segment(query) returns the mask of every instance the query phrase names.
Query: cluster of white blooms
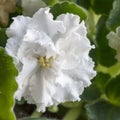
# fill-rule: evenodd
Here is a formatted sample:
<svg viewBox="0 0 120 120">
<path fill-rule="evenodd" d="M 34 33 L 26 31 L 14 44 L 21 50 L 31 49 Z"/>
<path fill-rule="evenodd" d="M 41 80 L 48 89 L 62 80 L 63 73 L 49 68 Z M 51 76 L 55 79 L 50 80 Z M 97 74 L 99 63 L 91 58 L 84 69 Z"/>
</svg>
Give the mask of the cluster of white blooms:
<svg viewBox="0 0 120 120">
<path fill-rule="evenodd" d="M 68 14 L 62 14 L 57 17 L 54 21 L 51 13 L 49 13 L 49 8 L 42 8 L 34 14 L 32 18 L 28 17 L 20 16 L 16 17 L 11 25 L 7 30 L 7 34 L 9 38 L 7 42 L 6 49 L 9 55 L 10 55 L 14 58 L 14 62 L 19 72 L 20 73 L 16 79 L 18 84 L 18 89 L 15 94 L 15 98 L 19 100 L 23 97 L 28 101 L 28 103 L 36 104 L 38 111 L 45 111 L 45 108 L 51 105 L 57 105 L 62 102 L 80 100 L 80 96 L 85 88 L 91 84 L 91 79 L 97 74 L 93 69 L 95 64 L 89 56 L 89 51 L 95 47 L 91 45 L 87 37 L 87 33 L 84 21 L 80 22 L 79 16 L 67 13 Z"/>
<path fill-rule="evenodd" d="M 120 27 L 117 27 L 116 32 L 117 33 L 113 32 L 110 32 L 107 36 L 107 37 L 109 40 L 109 46 L 114 49 L 115 49 L 117 53 L 116 56 L 117 60 L 120 61 Z"/>
</svg>

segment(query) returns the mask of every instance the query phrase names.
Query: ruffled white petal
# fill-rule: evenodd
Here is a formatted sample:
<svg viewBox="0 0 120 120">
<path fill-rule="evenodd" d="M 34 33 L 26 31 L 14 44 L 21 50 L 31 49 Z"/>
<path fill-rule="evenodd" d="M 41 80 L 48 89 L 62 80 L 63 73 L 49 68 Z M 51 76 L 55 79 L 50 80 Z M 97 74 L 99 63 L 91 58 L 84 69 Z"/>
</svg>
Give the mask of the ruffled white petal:
<svg viewBox="0 0 120 120">
<path fill-rule="evenodd" d="M 77 67 L 71 70 L 63 70 L 63 72 L 69 76 L 74 80 L 77 81 L 82 81 L 84 86 L 84 87 L 88 87 L 91 83 L 91 81 L 89 80 L 93 79 L 96 74 L 96 73 L 93 69 L 94 65 L 94 61 L 93 63 L 92 59 L 88 58 L 90 59 L 88 60 L 84 58 L 79 64 Z"/>
<path fill-rule="evenodd" d="M 62 32 L 62 34 L 65 30 L 65 26 L 64 28 L 63 22 L 59 21 L 54 21 L 53 19 L 53 15 L 50 13 L 49 12 L 50 8 L 42 8 L 39 10 L 34 14 L 29 26 L 30 29 L 36 29 L 36 30 L 45 32 L 48 36 L 52 37 L 59 33 L 60 32 Z"/>
<path fill-rule="evenodd" d="M 53 42 L 52 41 L 45 33 L 33 30 L 28 30 L 25 35 L 23 39 L 23 41 L 18 51 L 18 54 L 17 54 L 20 59 L 25 56 L 28 57 L 35 57 L 36 59 L 40 57 L 41 56 L 45 56 L 49 58 L 49 57 L 54 56 L 55 56 L 55 55 L 57 51 L 57 50 L 54 46 Z"/>
<path fill-rule="evenodd" d="M 43 72 L 42 74 L 41 72 L 41 74 L 38 72 L 32 76 L 30 80 L 30 85 L 29 87 L 31 95 L 35 102 L 35 104 L 39 105 L 37 107 L 37 109 L 40 111 L 45 111 L 45 107 L 48 106 L 52 105 L 54 104 L 52 98 L 52 97 L 55 92 L 54 85 L 53 87 L 52 82 L 51 84 L 48 78 L 48 82 L 46 79 Z M 39 88 L 39 92 L 38 90 Z"/>
<path fill-rule="evenodd" d="M 21 62 L 23 63 L 23 66 L 21 72 L 19 72 L 19 75 L 16 79 L 16 80 L 18 84 L 18 89 L 15 94 L 15 99 L 16 97 L 19 101 L 23 95 L 25 91 L 27 86 L 28 86 L 29 80 L 31 78 L 32 74 L 34 74 L 37 70 L 37 66 L 38 68 L 36 59 L 30 58 L 32 59 L 27 60 L 29 59 L 23 58 Z"/>
<path fill-rule="evenodd" d="M 8 36 L 9 37 L 13 37 L 14 36 L 15 37 L 22 38 L 26 31 L 28 25 L 31 19 L 30 17 L 18 16 L 12 19 L 14 20 L 14 21 L 7 30 L 6 32 Z M 20 42 L 19 40 L 18 42 Z"/>
<path fill-rule="evenodd" d="M 56 88 L 56 92 L 53 96 L 53 97 L 57 104 L 59 104 L 61 102 L 70 101 L 74 101 L 78 100 L 78 101 L 80 100 L 79 95 L 81 95 L 81 93 L 82 93 L 84 89 L 83 82 L 81 81 L 75 81 L 70 77 L 64 74 L 61 74 L 56 80 L 56 85 L 57 83 Z"/>
<path fill-rule="evenodd" d="M 77 33 L 73 32 L 72 34 L 65 39 L 62 39 L 56 42 L 56 47 L 60 50 L 58 51 L 62 51 L 62 53 L 64 64 L 62 64 L 63 69 L 72 69 L 78 66 L 79 64 L 82 60 L 84 58 L 88 59 L 90 57 L 88 56 L 90 49 L 93 47 L 90 44 L 89 40 L 86 38 L 81 36 Z"/>
<path fill-rule="evenodd" d="M 66 33 L 67 31 L 68 33 L 72 30 L 75 30 L 76 28 L 77 27 L 78 27 L 80 21 L 80 17 L 79 16 L 67 13 L 68 14 L 63 14 L 58 16 L 57 19 L 59 21 L 63 21 L 64 24 L 67 29 Z M 71 25 L 71 23 L 72 23 L 72 24 Z"/>
<path fill-rule="evenodd" d="M 6 30 L 7 35 L 9 38 L 7 41 L 6 47 L 5 48 L 9 55 L 11 55 L 14 59 L 14 63 L 15 61 L 16 67 L 19 69 L 17 70 L 21 69 L 21 64 L 18 58 L 17 59 L 17 55 L 18 49 L 22 42 L 22 39 L 24 35 L 26 32 L 27 27 L 29 22 L 31 18 L 22 16 L 17 16 L 19 17 L 13 18 L 14 21 L 7 30 L 7 32 Z"/>
<path fill-rule="evenodd" d="M 107 37 L 109 40 L 109 46 L 114 49 L 115 49 L 117 53 L 116 52 L 116 57 L 119 62 L 120 60 L 120 28 L 119 26 L 116 30 L 116 34 L 115 32 L 110 32 L 107 36 Z"/>
<path fill-rule="evenodd" d="M 86 37 L 87 32 L 86 29 L 84 21 L 83 20 L 80 24 L 80 20 L 79 16 L 71 14 L 66 13 L 68 14 L 63 14 L 57 17 L 57 20 L 63 21 L 63 22 L 65 26 L 66 30 L 64 34 L 60 34 L 59 38 L 60 37 L 64 37 L 63 38 L 70 36 L 68 35 L 71 35 L 72 31 L 73 32 L 79 33 L 81 36 L 85 37 L 84 36 Z M 57 35 L 56 37 L 58 37 Z"/>
</svg>

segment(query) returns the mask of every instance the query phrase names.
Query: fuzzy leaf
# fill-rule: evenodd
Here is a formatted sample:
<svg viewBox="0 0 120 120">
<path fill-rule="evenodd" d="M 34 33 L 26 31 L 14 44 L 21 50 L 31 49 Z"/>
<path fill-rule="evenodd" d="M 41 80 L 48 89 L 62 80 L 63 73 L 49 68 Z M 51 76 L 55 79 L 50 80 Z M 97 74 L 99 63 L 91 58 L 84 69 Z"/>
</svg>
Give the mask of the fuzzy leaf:
<svg viewBox="0 0 120 120">
<path fill-rule="evenodd" d="M 3 48 L 0 48 L 0 120 L 15 120 L 15 117 L 12 110 L 14 104 L 14 100 L 13 96 L 15 91 L 16 91 L 17 87 L 17 84 L 15 80 L 15 76 L 17 76 L 17 71 L 13 63 L 13 61 L 11 57 L 7 55 Z"/>
<path fill-rule="evenodd" d="M 63 120 L 75 120 L 79 117 L 80 113 L 79 108 L 75 108 L 70 110 L 69 111 L 65 116 Z"/>
<path fill-rule="evenodd" d="M 118 26 L 120 26 L 120 0 L 114 0 L 113 7 L 113 8 L 110 13 L 109 17 L 107 21 L 107 26 L 109 29 L 116 30 L 114 29 Z"/>
<path fill-rule="evenodd" d="M 77 4 L 84 7 L 84 8 L 89 9 L 91 4 L 90 1 L 91 0 L 76 0 Z"/>
<path fill-rule="evenodd" d="M 56 120 L 58 119 L 54 119 L 42 118 L 25 118 L 21 120 Z"/>
<path fill-rule="evenodd" d="M 98 14 L 108 14 L 111 9 L 112 9 L 112 4 L 114 0 L 90 0 L 92 1 L 91 4 L 92 2 L 92 7 L 94 11 Z"/>
<path fill-rule="evenodd" d="M 52 5 L 58 1 L 59 0 L 41 0 L 44 2 L 48 5 Z"/>
<path fill-rule="evenodd" d="M 82 20 L 84 20 L 88 17 L 87 16 L 85 12 L 82 7 L 80 7 L 77 5 L 71 2 L 64 2 L 62 3 L 58 3 L 51 7 L 50 13 L 51 12 L 53 14 L 54 18 L 55 18 L 61 14 L 70 13 L 76 14 L 76 15 L 80 16 L 81 21 Z"/>
<path fill-rule="evenodd" d="M 4 28 L 0 29 L 0 46 L 5 47 L 7 38 L 6 32 L 5 34 L 6 29 L 2 29 Z"/>
<path fill-rule="evenodd" d="M 109 47 L 108 42 L 108 38 L 107 40 L 106 36 L 109 32 L 106 27 L 106 23 L 107 17 L 103 15 L 99 20 L 97 26 L 96 39 L 97 45 L 96 50 L 97 62 L 104 66 L 107 66 L 108 67 L 116 63 L 115 54 L 116 56 L 115 50 L 113 50 L 113 49 Z"/>
<path fill-rule="evenodd" d="M 106 96 L 107 96 L 109 101 L 113 104 L 120 107 L 120 75 L 110 81 L 108 83 L 106 87 L 105 94 L 106 92 Z"/>
<path fill-rule="evenodd" d="M 86 88 L 85 89 L 82 95 L 81 96 L 81 100 L 88 102 L 92 102 L 100 97 L 101 93 L 100 91 L 95 84 L 92 84 L 92 85 Z"/>
<path fill-rule="evenodd" d="M 120 120 L 120 107 L 117 107 L 111 104 L 110 103 L 103 100 L 100 100 L 95 103 L 87 105 L 86 107 L 88 115 L 88 119 L 91 120 Z"/>
</svg>

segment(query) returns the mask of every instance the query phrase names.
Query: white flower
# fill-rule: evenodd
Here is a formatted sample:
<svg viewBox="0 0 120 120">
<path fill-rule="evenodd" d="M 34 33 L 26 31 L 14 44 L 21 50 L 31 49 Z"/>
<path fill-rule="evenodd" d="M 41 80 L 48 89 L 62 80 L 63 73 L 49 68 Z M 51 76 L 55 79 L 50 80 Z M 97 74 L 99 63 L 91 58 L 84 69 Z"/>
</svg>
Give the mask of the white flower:
<svg viewBox="0 0 120 120">
<path fill-rule="evenodd" d="M 37 10 L 43 7 L 46 7 L 46 4 L 41 0 L 22 0 L 23 14 L 24 15 L 28 16 L 32 16 Z"/>
<path fill-rule="evenodd" d="M 107 37 L 109 40 L 109 46 L 114 49 L 115 49 L 117 53 L 116 57 L 119 62 L 120 60 L 120 25 L 118 28 L 117 26 L 116 33 L 114 32 L 110 32 L 107 36 Z"/>
<path fill-rule="evenodd" d="M 90 80 L 96 75 L 96 72 L 93 70 L 94 64 L 89 56 L 89 52 L 93 46 L 91 46 L 89 41 L 86 35 L 86 28 L 84 24 L 84 21 L 80 23 L 79 17 L 77 15 L 69 14 L 63 14 L 59 16 L 54 21 L 51 13 L 49 13 L 49 8 L 43 8 L 34 14 L 33 18 L 21 16 L 16 17 L 11 25 L 7 30 L 7 34 L 9 38 L 6 47 L 6 51 L 14 58 L 15 64 L 19 71 L 19 74 L 17 78 L 17 82 L 19 86 L 18 90 L 16 91 L 15 98 L 19 100 L 23 97 L 30 103 L 37 104 L 37 111 L 45 111 L 45 107 L 52 105 L 56 105 L 62 102 L 80 100 L 80 96 L 85 88 L 91 84 Z"/>
</svg>

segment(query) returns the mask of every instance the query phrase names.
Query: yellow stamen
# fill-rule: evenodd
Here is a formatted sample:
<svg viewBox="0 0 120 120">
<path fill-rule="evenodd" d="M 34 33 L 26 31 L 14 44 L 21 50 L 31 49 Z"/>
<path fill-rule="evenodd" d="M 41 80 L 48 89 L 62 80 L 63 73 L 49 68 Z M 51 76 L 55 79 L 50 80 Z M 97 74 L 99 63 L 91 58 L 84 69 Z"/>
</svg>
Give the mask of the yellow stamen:
<svg viewBox="0 0 120 120">
<path fill-rule="evenodd" d="M 50 58 L 46 58 L 46 56 L 42 57 L 39 57 L 39 61 L 40 65 L 44 68 L 50 68 L 51 67 L 52 63 L 55 59 L 52 55 Z"/>
</svg>

